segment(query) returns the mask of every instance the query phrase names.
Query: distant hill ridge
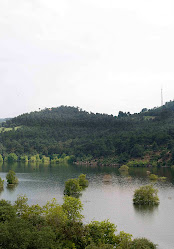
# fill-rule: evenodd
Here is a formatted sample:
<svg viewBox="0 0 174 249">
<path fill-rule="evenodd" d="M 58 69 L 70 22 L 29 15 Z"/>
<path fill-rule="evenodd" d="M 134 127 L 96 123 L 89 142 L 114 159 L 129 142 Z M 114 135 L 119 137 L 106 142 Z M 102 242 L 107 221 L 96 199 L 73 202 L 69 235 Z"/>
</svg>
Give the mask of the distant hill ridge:
<svg viewBox="0 0 174 249">
<path fill-rule="evenodd" d="M 19 155 L 24 154 L 28 155 L 37 153 L 47 155 L 60 154 L 64 153 L 68 155 L 74 155 L 77 159 L 90 160 L 94 159 L 101 160 L 104 158 L 110 158 L 117 163 L 123 163 L 133 158 L 143 158 L 152 157 L 152 155 L 160 154 L 162 159 L 158 158 L 157 161 L 162 164 L 173 164 L 174 154 L 174 101 L 169 101 L 164 106 L 147 110 L 145 107 L 140 113 L 136 114 L 125 113 L 120 111 L 118 116 L 96 113 L 89 113 L 77 107 L 63 106 L 55 108 L 47 108 L 41 111 L 24 114 L 7 121 L 2 124 L 4 128 L 1 133 L 0 140 L 0 154 L 14 152 Z M 166 160 L 163 159 L 166 155 Z"/>
</svg>

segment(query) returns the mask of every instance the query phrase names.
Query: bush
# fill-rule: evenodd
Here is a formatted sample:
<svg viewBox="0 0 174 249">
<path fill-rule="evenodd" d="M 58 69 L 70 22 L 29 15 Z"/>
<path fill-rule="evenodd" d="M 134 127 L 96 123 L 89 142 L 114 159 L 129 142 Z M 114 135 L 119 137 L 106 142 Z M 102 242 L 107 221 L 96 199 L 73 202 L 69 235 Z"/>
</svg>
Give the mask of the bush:
<svg viewBox="0 0 174 249">
<path fill-rule="evenodd" d="M 1 191 L 4 187 L 4 179 L 3 181 L 0 177 L 0 189 Z"/>
<path fill-rule="evenodd" d="M 28 162 L 28 156 L 27 155 L 23 155 L 20 157 L 20 161 L 23 162 Z"/>
<path fill-rule="evenodd" d="M 8 162 L 16 162 L 18 160 L 18 156 L 14 153 L 10 153 L 7 157 Z"/>
<path fill-rule="evenodd" d="M 70 179 L 65 182 L 65 186 L 64 195 L 70 196 L 79 197 L 82 190 L 81 185 L 80 187 L 78 179 Z"/>
<path fill-rule="evenodd" d="M 45 156 L 43 156 L 42 159 L 42 163 L 50 163 L 50 158 Z"/>
<path fill-rule="evenodd" d="M 85 188 L 88 187 L 89 183 L 87 179 L 86 180 L 86 175 L 85 174 L 81 174 L 78 178 L 79 183 L 80 187 L 82 187 L 83 190 Z"/>
<path fill-rule="evenodd" d="M 89 232 L 88 237 L 92 239 L 92 243 L 96 244 L 94 245 L 107 244 L 115 244 L 116 236 L 115 234 L 116 230 L 116 226 L 112 223 L 111 223 L 107 220 L 103 221 L 100 222 L 98 221 L 93 221 L 89 224 L 88 225 L 88 230 Z"/>
<path fill-rule="evenodd" d="M 135 239 L 131 242 L 131 243 L 129 248 L 132 249 L 155 249 L 157 248 L 155 244 L 152 243 L 152 242 L 145 238 L 137 238 Z"/>
<path fill-rule="evenodd" d="M 119 171 L 128 171 L 129 169 L 130 168 L 126 165 L 122 165 L 119 169 Z"/>
<path fill-rule="evenodd" d="M 133 203 L 136 205 L 155 205 L 159 204 L 159 199 L 157 195 L 158 190 L 153 188 L 153 186 L 151 185 L 145 185 L 147 186 L 143 186 L 138 189 L 135 190 L 133 199 Z"/>
<path fill-rule="evenodd" d="M 0 200 L 0 223 L 3 222 L 11 220 L 15 218 L 16 216 L 16 212 L 15 208 L 11 205 L 9 201 L 4 200 Z"/>
<path fill-rule="evenodd" d="M 154 174 L 150 174 L 149 177 L 150 180 L 154 180 L 154 181 L 158 180 L 158 176 Z"/>
<path fill-rule="evenodd" d="M 18 183 L 18 179 L 15 175 L 15 172 L 11 170 L 10 170 L 6 176 L 7 182 L 9 184 L 17 184 Z"/>
</svg>

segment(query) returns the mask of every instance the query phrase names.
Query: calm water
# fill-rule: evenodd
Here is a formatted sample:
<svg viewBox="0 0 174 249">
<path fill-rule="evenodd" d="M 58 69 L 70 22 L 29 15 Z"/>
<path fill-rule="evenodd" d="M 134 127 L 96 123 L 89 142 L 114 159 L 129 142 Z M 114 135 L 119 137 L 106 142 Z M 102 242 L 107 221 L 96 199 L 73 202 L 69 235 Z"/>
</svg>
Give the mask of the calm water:
<svg viewBox="0 0 174 249">
<path fill-rule="evenodd" d="M 26 194 L 29 200 L 29 204 L 37 204 L 44 205 L 49 200 L 56 198 L 60 204 L 63 202 L 63 197 L 64 183 L 67 179 L 77 177 L 82 173 L 86 174 L 90 184 L 88 188 L 83 193 L 81 200 L 84 205 L 84 209 L 83 213 L 85 217 L 84 222 L 89 222 L 92 220 L 100 220 L 108 219 L 117 225 L 118 231 L 124 230 L 126 232 L 133 234 L 134 237 L 146 237 L 158 244 L 160 249 L 174 249 L 174 216 L 173 212 L 174 208 L 174 171 L 166 168 L 158 169 L 151 169 L 151 172 L 159 175 L 160 176 L 167 176 L 167 182 L 154 183 L 159 190 L 160 205 L 157 207 L 145 209 L 135 208 L 132 203 L 132 199 L 134 191 L 137 187 L 149 183 L 146 172 L 147 169 L 138 168 L 129 170 L 129 175 L 121 175 L 116 168 L 98 167 L 92 167 L 69 165 L 46 166 L 42 165 L 32 165 L 16 164 L 18 163 L 12 165 L 8 164 L 4 165 L 0 165 L 0 177 L 5 180 L 6 174 L 12 168 L 16 173 L 19 180 L 19 184 L 15 189 L 10 189 L 5 186 L 4 190 L 0 194 L 0 198 L 3 199 L 9 200 L 13 203 L 16 199 L 18 195 Z M 105 180 L 108 176 L 109 175 L 110 181 L 106 182 Z"/>
</svg>

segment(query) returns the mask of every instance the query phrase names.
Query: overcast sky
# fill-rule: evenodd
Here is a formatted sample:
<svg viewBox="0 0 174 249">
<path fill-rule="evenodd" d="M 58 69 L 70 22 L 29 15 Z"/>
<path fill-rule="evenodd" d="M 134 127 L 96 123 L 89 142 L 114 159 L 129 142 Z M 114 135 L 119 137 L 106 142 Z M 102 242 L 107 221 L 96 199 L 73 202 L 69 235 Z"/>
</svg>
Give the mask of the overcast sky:
<svg viewBox="0 0 174 249">
<path fill-rule="evenodd" d="M 0 98 L 0 117 L 12 117 L 27 112 L 38 110 L 47 107 L 54 107 L 62 105 L 78 106 L 87 111 L 106 113 L 117 115 L 119 110 L 133 112 L 139 112 L 143 107 L 152 108 L 161 104 L 161 87 L 163 88 L 164 102 L 174 99 L 174 0 L 168 0 L 39 0 L 0 0 L 0 87 L 1 91 Z"/>
</svg>

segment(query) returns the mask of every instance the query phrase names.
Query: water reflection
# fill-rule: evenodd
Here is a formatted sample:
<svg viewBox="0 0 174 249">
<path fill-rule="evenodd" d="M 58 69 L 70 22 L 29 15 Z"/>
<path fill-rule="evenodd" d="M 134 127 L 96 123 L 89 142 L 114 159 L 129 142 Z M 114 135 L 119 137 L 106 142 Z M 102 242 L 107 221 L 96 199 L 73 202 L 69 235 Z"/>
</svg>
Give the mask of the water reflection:
<svg viewBox="0 0 174 249">
<path fill-rule="evenodd" d="M 105 174 L 103 177 L 103 182 L 104 184 L 108 184 L 112 183 L 112 176 L 109 174 Z"/>
<path fill-rule="evenodd" d="M 18 185 L 19 184 L 7 184 L 7 186 L 6 187 L 9 192 L 13 192 L 16 188 Z"/>
<path fill-rule="evenodd" d="M 64 184 L 67 179 L 76 178 L 81 174 L 86 174 L 89 181 L 89 186 L 82 194 L 80 198 L 84 206 L 84 213 L 86 222 L 90 222 L 92 219 L 99 220 L 108 219 L 118 226 L 118 231 L 123 230 L 134 235 L 136 237 L 146 237 L 150 239 L 154 242 L 160 245 L 159 249 L 172 249 L 174 243 L 173 232 L 174 216 L 172 215 L 174 204 L 174 171 L 169 168 L 129 168 L 129 174 L 119 173 L 118 168 L 106 167 L 97 167 L 63 164 L 55 164 L 47 165 L 41 164 L 21 163 L 7 164 L 0 164 L 0 177 L 5 180 L 4 189 L 0 194 L 0 198 L 8 200 L 14 203 L 18 195 L 26 195 L 29 200 L 29 205 L 36 204 L 45 205 L 46 202 L 56 198 L 61 205 L 63 198 Z M 151 183 L 148 177 L 147 170 L 161 177 L 166 175 L 167 181 L 165 182 L 159 181 L 154 184 L 159 190 L 159 194 L 160 202 L 159 206 L 134 206 L 132 202 L 134 190 L 143 185 Z M 19 180 L 19 184 L 11 188 L 6 187 L 6 174 L 10 169 L 14 170 Z"/>
<path fill-rule="evenodd" d="M 150 217 L 154 216 L 158 211 L 158 205 L 133 205 L 135 213 L 137 214 L 135 215 L 143 216 L 141 215 L 148 217 L 146 216 Z"/>
</svg>

